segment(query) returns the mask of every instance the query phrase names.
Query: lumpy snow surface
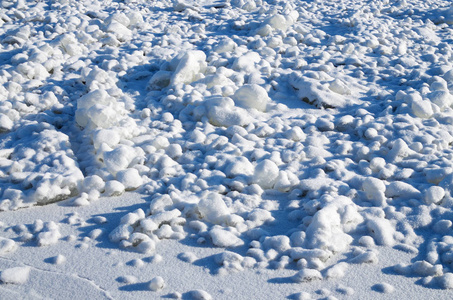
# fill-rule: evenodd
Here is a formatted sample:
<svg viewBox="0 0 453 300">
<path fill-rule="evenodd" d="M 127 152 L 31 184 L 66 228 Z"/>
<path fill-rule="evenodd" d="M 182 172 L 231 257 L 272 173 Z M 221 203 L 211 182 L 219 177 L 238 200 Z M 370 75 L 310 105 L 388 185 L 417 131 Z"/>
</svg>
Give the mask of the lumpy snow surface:
<svg viewBox="0 0 453 300">
<path fill-rule="evenodd" d="M 0 218 L 25 210 L 35 219 L 29 223 L 0 222 L 0 260 L 15 256 L 24 246 L 58 248 L 62 242 L 80 240 L 77 248 L 88 249 L 91 240 L 100 240 L 128 252 L 154 257 L 148 261 L 137 258 L 125 264 L 137 268 L 166 259 L 158 249 L 171 242 L 219 249 L 213 260 L 211 274 L 228 276 L 250 270 L 287 270 L 292 274 L 277 282 L 294 285 L 342 279 L 356 265 L 378 265 L 382 259 L 380 253 L 390 248 L 411 255 L 412 260 L 390 265 L 382 272 L 420 278 L 416 283 L 426 288 L 453 289 L 453 8 L 449 0 L 365 1 L 264 1 L 260 0 L 150 1 L 146 0 L 106 1 L 55 0 L 47 1 L 0 1 Z M 175 292 L 172 280 L 156 274 L 140 285 L 139 278 L 125 273 L 116 280 L 149 293 L 165 293 L 167 298 L 213 299 L 219 294 L 199 287 Z M 93 215 L 90 229 L 77 238 L 65 225 L 84 228 L 87 223 L 77 215 L 83 207 L 105 202 L 134 190 L 146 196 L 146 205 L 112 208 L 112 214 Z M 0 270 L 0 285 L 29 285 L 41 270 L 15 259 L 16 265 Z M 44 221 L 34 214 L 38 207 L 61 201 L 73 212 Z M 399 287 L 383 281 L 370 282 L 369 293 L 397 295 Z M 181 263 L 201 265 L 204 258 L 193 252 L 181 252 L 177 256 Z M 54 267 L 67 266 L 68 254 L 54 253 L 47 259 Z M 314 296 L 305 291 L 284 295 L 299 300 Z M 93 283 L 92 288 L 109 299 L 112 293 Z M 336 290 L 345 297 L 355 292 L 344 285 Z M 318 290 L 318 297 L 329 297 L 330 291 Z M 225 291 L 224 297 L 238 298 L 230 291 Z"/>
</svg>

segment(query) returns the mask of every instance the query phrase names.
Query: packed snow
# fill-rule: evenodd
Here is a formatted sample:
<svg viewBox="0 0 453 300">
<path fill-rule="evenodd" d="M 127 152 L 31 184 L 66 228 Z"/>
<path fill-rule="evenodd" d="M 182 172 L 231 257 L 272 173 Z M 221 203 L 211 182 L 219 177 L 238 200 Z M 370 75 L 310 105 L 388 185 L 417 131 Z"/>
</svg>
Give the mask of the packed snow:
<svg viewBox="0 0 453 300">
<path fill-rule="evenodd" d="M 358 1 L 252 0 L 122 0 L 0 1 L 0 299 L 37 298 L 133 299 L 146 298 L 201 299 L 366 299 L 453 298 L 453 292 L 453 70 L 453 5 L 447 0 Z"/>
</svg>

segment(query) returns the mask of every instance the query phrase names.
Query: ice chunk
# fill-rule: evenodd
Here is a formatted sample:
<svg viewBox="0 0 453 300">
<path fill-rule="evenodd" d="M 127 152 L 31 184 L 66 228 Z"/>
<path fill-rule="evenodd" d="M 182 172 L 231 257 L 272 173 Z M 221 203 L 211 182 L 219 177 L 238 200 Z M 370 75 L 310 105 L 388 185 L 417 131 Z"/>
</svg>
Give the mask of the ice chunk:
<svg viewBox="0 0 453 300">
<path fill-rule="evenodd" d="M 173 73 L 169 71 L 165 71 L 161 70 L 155 73 L 151 78 L 148 83 L 147 88 L 151 90 L 160 90 L 166 87 L 170 84 Z"/>
<path fill-rule="evenodd" d="M 428 93 L 428 97 L 431 101 L 442 109 L 449 107 L 453 104 L 453 97 L 448 91 L 440 90 L 439 91 L 435 91 L 429 94 Z"/>
<path fill-rule="evenodd" d="M 347 274 L 345 273 L 349 265 L 349 264 L 345 262 L 341 262 L 336 264 L 327 270 L 326 274 L 326 278 L 342 278 Z"/>
<path fill-rule="evenodd" d="M 238 176 L 244 175 L 245 176 L 250 176 L 254 174 L 254 167 L 248 159 L 242 156 L 240 156 L 235 159 L 235 160 L 228 164 L 225 170 L 225 174 L 229 177 L 232 178 Z"/>
<path fill-rule="evenodd" d="M 0 255 L 5 255 L 8 253 L 12 252 L 17 248 L 16 245 L 15 241 L 6 238 L 0 237 Z"/>
<path fill-rule="evenodd" d="M 453 289 L 453 273 L 445 273 L 445 274 L 441 276 L 439 280 L 440 286 L 444 289 Z M 453 12 L 453 9 L 452 10 Z"/>
<path fill-rule="evenodd" d="M 279 169 L 277 165 L 272 161 L 268 159 L 265 159 L 256 166 L 254 172 L 252 181 L 258 184 L 261 188 L 266 189 L 272 189 L 277 181 L 279 174 Z"/>
<path fill-rule="evenodd" d="M 112 231 L 109 235 L 110 242 L 111 241 L 115 243 L 120 242 L 120 241 L 129 239 L 130 235 L 133 233 L 134 229 L 130 225 L 126 224 L 121 224 Z"/>
<path fill-rule="evenodd" d="M 342 81 L 338 79 L 333 80 L 335 81 L 330 82 L 329 87 L 330 90 L 341 95 L 349 95 L 351 94 L 351 90 L 348 88 L 347 84 Z"/>
<path fill-rule="evenodd" d="M 130 146 L 124 145 L 120 145 L 119 147 L 111 151 L 106 152 L 103 154 L 104 162 L 109 172 L 115 175 L 118 171 L 125 170 L 137 155 L 135 149 Z"/>
<path fill-rule="evenodd" d="M 235 247 L 242 246 L 245 242 L 239 238 L 231 232 L 217 227 L 216 227 L 209 231 L 209 234 L 211 238 L 214 245 L 220 247 Z"/>
<path fill-rule="evenodd" d="M 302 141 L 304 141 L 306 137 L 306 135 L 303 131 L 299 126 L 294 126 L 289 130 L 285 132 L 286 137 L 292 140 L 297 142 Z"/>
<path fill-rule="evenodd" d="M 380 180 L 376 178 L 368 177 L 363 181 L 362 188 L 365 192 L 366 193 L 366 197 L 373 203 L 378 206 L 383 206 L 385 203 L 385 193 L 386 187 L 383 181 Z"/>
<path fill-rule="evenodd" d="M 214 46 L 213 50 L 218 53 L 222 53 L 229 52 L 233 51 L 237 46 L 237 45 L 232 39 L 228 38 L 223 38 L 218 44 Z"/>
<path fill-rule="evenodd" d="M 211 300 L 213 299 L 211 295 L 207 292 L 206 291 L 197 289 L 198 290 L 193 290 L 188 293 L 192 299 L 197 300 Z"/>
<path fill-rule="evenodd" d="M 185 262 L 192 263 L 196 260 L 198 259 L 198 258 L 195 253 L 191 252 L 184 252 L 179 254 L 178 253 L 178 258 L 183 261 Z"/>
<path fill-rule="evenodd" d="M 119 41 L 124 42 L 131 40 L 132 36 L 132 31 L 126 27 L 126 26 L 115 20 L 114 20 L 106 27 L 106 31 L 112 33 Z"/>
<path fill-rule="evenodd" d="M 290 238 L 286 236 L 282 235 L 277 235 L 279 236 L 265 237 L 265 238 L 263 242 L 263 245 L 265 249 L 274 249 L 279 253 L 281 253 L 289 249 L 291 249 L 290 242 Z"/>
<path fill-rule="evenodd" d="M 239 108 L 235 107 L 231 108 L 227 108 L 219 106 L 214 106 L 208 109 L 208 114 L 209 122 L 216 126 L 221 126 L 228 127 L 236 125 L 244 126 L 250 123 L 250 117 L 246 110 Z"/>
<path fill-rule="evenodd" d="M 187 84 L 191 83 L 196 80 L 199 73 L 204 73 L 206 68 L 206 55 L 203 51 L 196 50 L 185 53 L 179 61 L 175 71 L 170 80 L 172 85 L 183 84 Z"/>
<path fill-rule="evenodd" d="M 132 190 L 136 189 L 142 185 L 143 184 L 143 180 L 139 173 L 137 169 L 131 168 L 129 168 L 125 170 L 118 171 L 116 176 L 118 181 L 125 187 L 125 190 Z"/>
<path fill-rule="evenodd" d="M 61 237 L 61 234 L 59 230 L 59 225 L 52 221 L 50 222 L 45 223 L 43 231 L 42 231 L 38 234 L 37 239 L 38 246 L 47 246 L 51 245 L 56 244 Z"/>
<path fill-rule="evenodd" d="M 273 28 L 279 30 L 286 31 L 286 28 L 287 30 L 289 24 L 288 24 L 286 19 L 283 15 L 277 14 L 273 15 L 273 16 L 266 20 L 266 24 L 270 25 Z"/>
<path fill-rule="evenodd" d="M 88 176 L 83 180 L 82 187 L 80 191 L 81 192 L 86 192 L 88 193 L 93 190 L 96 190 L 100 192 L 103 192 L 105 187 L 105 184 L 101 177 L 100 177 L 96 175 L 91 175 L 93 176 Z"/>
<path fill-rule="evenodd" d="M 99 149 L 101 145 L 101 144 L 106 143 L 109 147 L 113 147 L 117 145 L 120 141 L 120 136 L 117 131 L 116 131 L 112 129 L 100 129 L 93 133 L 93 144 L 95 148 L 95 149 Z"/>
<path fill-rule="evenodd" d="M 314 215 L 311 222 L 306 231 L 307 236 L 305 242 L 309 248 L 316 248 L 328 250 L 335 252 L 339 252 L 344 251 L 353 240 L 351 236 L 345 233 L 353 229 L 364 220 L 358 212 L 356 205 L 348 198 L 340 196 L 329 203 Z"/>
<path fill-rule="evenodd" d="M 165 286 L 165 282 L 163 278 L 159 276 L 155 277 L 149 282 L 149 289 L 152 291 L 157 291 L 162 290 Z"/>
<path fill-rule="evenodd" d="M 260 56 L 257 52 L 253 52 L 251 51 L 239 57 L 234 61 L 233 65 L 233 69 L 239 71 L 243 71 L 248 72 L 250 73 L 254 71 L 256 67 L 255 65 L 259 63 L 261 61 L 261 57 Z"/>
<path fill-rule="evenodd" d="M 107 181 L 105 185 L 105 194 L 108 196 L 118 196 L 124 193 L 125 189 L 124 185 L 120 182 L 116 180 L 109 180 L 111 181 Z"/>
<path fill-rule="evenodd" d="M 320 272 L 318 270 L 305 268 L 298 272 L 293 276 L 291 278 L 294 282 L 298 283 L 315 281 L 316 280 L 322 280 L 322 276 Z"/>
<path fill-rule="evenodd" d="M 52 259 L 51 260 L 53 264 L 58 265 L 64 264 L 66 261 L 67 260 L 66 257 L 60 254 L 56 255 L 58 256 L 52 257 Z"/>
<path fill-rule="evenodd" d="M 230 213 L 228 208 L 222 198 L 222 196 L 216 193 L 210 193 L 198 203 L 198 209 L 203 219 L 214 224 L 221 224 L 225 222 L 227 218 Z"/>
<path fill-rule="evenodd" d="M 418 190 L 414 187 L 407 183 L 400 181 L 394 181 L 389 184 L 386 189 L 385 194 L 387 197 L 396 198 L 412 198 L 419 199 L 421 195 L 420 191 Z"/>
<path fill-rule="evenodd" d="M 378 218 L 374 217 L 367 220 L 367 226 L 371 236 L 375 239 L 376 244 L 381 245 L 392 246 L 395 242 L 394 237 L 395 229 L 389 220 L 382 218 Z"/>
<path fill-rule="evenodd" d="M 387 158 L 387 162 L 391 162 L 391 163 L 400 161 L 404 158 L 414 153 L 414 151 L 409 148 L 405 141 L 401 139 L 397 139 L 394 143 L 392 148 L 388 153 Z"/>
<path fill-rule="evenodd" d="M 266 111 L 266 107 L 268 102 L 269 102 L 269 98 L 267 93 L 265 89 L 258 85 L 254 84 L 248 84 L 239 88 L 235 93 L 233 97 L 237 105 L 246 108 L 254 108 L 260 111 Z"/>
<path fill-rule="evenodd" d="M 387 283 L 380 283 L 373 286 L 372 285 L 372 289 L 378 292 L 383 293 L 385 294 L 394 292 L 395 288 L 391 285 Z"/>
<path fill-rule="evenodd" d="M 422 100 L 420 101 L 413 101 L 411 105 L 412 110 L 415 115 L 420 118 L 425 118 L 423 119 L 429 118 L 434 114 L 433 109 L 430 101 Z"/>
<path fill-rule="evenodd" d="M 245 258 L 236 253 L 228 251 L 226 251 L 216 255 L 214 258 L 216 263 L 223 266 L 240 265 L 244 259 Z"/>
<path fill-rule="evenodd" d="M 2 113 L 0 113 L 0 133 L 5 131 L 9 131 L 12 129 L 13 125 L 13 121 L 6 115 Z"/>
<path fill-rule="evenodd" d="M 441 202 L 445 195 L 445 191 L 444 188 L 437 186 L 432 186 L 425 190 L 423 197 L 424 202 L 428 205 L 433 204 L 438 204 Z"/>
<path fill-rule="evenodd" d="M 15 268 L 11 268 L 3 270 L 0 274 L 0 281 L 4 283 L 15 284 L 22 284 L 26 283 L 29 277 L 30 271 L 30 267 L 13 267 Z"/>
</svg>

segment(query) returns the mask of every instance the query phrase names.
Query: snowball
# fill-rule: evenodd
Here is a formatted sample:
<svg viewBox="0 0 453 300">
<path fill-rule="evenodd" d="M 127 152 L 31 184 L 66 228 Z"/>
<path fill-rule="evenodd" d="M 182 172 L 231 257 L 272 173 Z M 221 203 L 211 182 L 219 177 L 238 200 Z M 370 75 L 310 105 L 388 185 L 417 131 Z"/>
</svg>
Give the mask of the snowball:
<svg viewBox="0 0 453 300">
<path fill-rule="evenodd" d="M 388 152 L 387 159 L 386 157 L 387 162 L 397 162 L 406 157 L 414 153 L 408 146 L 405 141 L 400 138 L 394 142 L 392 149 Z"/>
<path fill-rule="evenodd" d="M 374 238 L 375 242 L 379 245 L 392 246 L 395 242 L 393 237 L 395 230 L 393 226 L 389 220 L 381 218 L 369 218 L 366 224 L 371 236 Z"/>
<path fill-rule="evenodd" d="M 298 283 L 315 281 L 316 280 L 322 280 L 322 276 L 320 272 L 318 270 L 305 268 L 298 272 L 293 276 L 291 278 L 294 282 Z"/>
<path fill-rule="evenodd" d="M 268 159 L 265 159 L 256 166 L 254 172 L 252 180 L 253 182 L 258 184 L 261 188 L 266 189 L 272 189 L 278 178 L 279 174 L 279 169 L 277 165 L 272 161 Z"/>
<path fill-rule="evenodd" d="M 258 85 L 254 84 L 248 84 L 239 88 L 235 93 L 233 97 L 237 105 L 246 108 L 254 108 L 260 111 L 266 111 L 266 107 L 269 100 L 266 90 L 262 87 Z"/>
<path fill-rule="evenodd" d="M 152 240 L 144 240 L 146 241 L 141 241 L 136 248 L 138 252 L 147 254 L 155 251 L 156 243 Z"/>
<path fill-rule="evenodd" d="M 235 160 L 228 164 L 225 170 L 225 173 L 228 177 L 233 178 L 237 176 L 245 175 L 246 176 L 250 176 L 254 174 L 254 167 L 248 159 L 242 156 L 235 158 Z"/>
<path fill-rule="evenodd" d="M 22 284 L 26 283 L 29 277 L 30 271 L 30 267 L 16 267 L 12 268 L 3 270 L 0 274 L 0 281 L 4 283 L 15 284 Z"/>
<path fill-rule="evenodd" d="M 395 288 L 391 285 L 387 283 L 379 283 L 381 284 L 377 284 L 373 286 L 372 285 L 372 289 L 376 291 L 381 293 L 385 293 L 385 294 L 394 292 Z"/>
<path fill-rule="evenodd" d="M 349 260 L 349 263 L 355 264 L 359 264 L 368 263 L 368 264 L 377 263 L 378 261 L 378 257 L 376 253 L 372 251 L 366 251 Z"/>
<path fill-rule="evenodd" d="M 270 25 L 272 28 L 284 31 L 286 31 L 286 30 L 288 26 L 286 18 L 284 16 L 277 14 L 273 15 L 273 16 L 266 20 L 266 24 Z"/>
<path fill-rule="evenodd" d="M 394 198 L 412 198 L 419 199 L 421 195 L 420 190 L 419 192 L 416 188 L 409 184 L 401 181 L 394 181 L 389 184 L 386 189 L 385 194 L 387 197 Z"/>
<path fill-rule="evenodd" d="M 243 263 L 241 262 L 245 259 L 242 256 L 236 253 L 228 251 L 226 251 L 219 254 L 215 255 L 214 259 L 217 264 L 224 266 L 238 264 Z"/>
<path fill-rule="evenodd" d="M 117 145 L 120 141 L 120 136 L 117 131 L 110 129 L 98 129 L 93 135 L 93 144 L 96 150 L 97 148 L 98 150 L 102 143 L 106 143 L 109 147 L 113 147 Z"/>
<path fill-rule="evenodd" d="M 433 111 L 432 107 L 431 102 L 424 100 L 420 101 L 413 101 L 411 105 L 412 110 L 415 115 L 420 118 L 429 118 L 433 115 Z"/>
<path fill-rule="evenodd" d="M 289 130 L 285 132 L 285 135 L 287 138 L 297 142 L 305 140 L 306 136 L 302 129 L 298 126 L 294 126 Z"/>
<path fill-rule="evenodd" d="M 442 235 L 443 235 L 447 234 L 449 230 L 452 226 L 452 221 L 444 219 L 445 220 L 441 220 L 435 223 L 433 227 L 434 232 L 438 233 Z"/>
<path fill-rule="evenodd" d="M 17 248 L 16 245 L 15 241 L 6 238 L 0 237 L 0 255 L 4 255 L 7 253 L 12 252 Z"/>
<path fill-rule="evenodd" d="M 178 157 L 182 156 L 183 153 L 182 148 L 179 144 L 170 144 L 166 149 L 166 153 L 169 157 L 173 159 L 177 159 Z"/>
<path fill-rule="evenodd" d="M 120 145 L 119 147 L 111 151 L 103 153 L 104 163 L 110 173 L 115 174 L 119 171 L 126 169 L 132 161 L 136 156 L 136 150 L 130 146 L 124 145 Z"/>
<path fill-rule="evenodd" d="M 235 247 L 242 246 L 245 242 L 239 238 L 231 232 L 220 228 L 215 228 L 211 230 L 210 229 L 209 234 L 210 236 L 214 245 L 220 247 Z"/>
<path fill-rule="evenodd" d="M 211 193 L 205 198 L 201 199 L 198 205 L 198 209 L 203 219 L 214 224 L 221 224 L 225 222 L 227 217 L 230 213 L 228 208 L 220 195 L 216 193 Z"/>
<path fill-rule="evenodd" d="M 61 234 L 59 230 L 59 226 L 55 223 L 53 222 L 49 222 L 45 224 L 45 228 L 38 234 L 37 239 L 38 246 L 47 246 L 51 245 L 56 244 L 61 237 Z"/>
<path fill-rule="evenodd" d="M 445 191 L 442 187 L 436 186 L 432 186 L 425 190 L 423 197 L 424 202 L 428 205 L 433 204 L 438 204 L 441 202 L 445 195 Z"/>
<path fill-rule="evenodd" d="M 330 82 L 329 87 L 330 90 L 341 95 L 349 95 L 351 94 L 351 90 L 348 88 L 347 84 L 342 81 L 338 79 L 333 80 L 335 81 Z"/>
<path fill-rule="evenodd" d="M 234 61 L 233 65 L 233 69 L 238 71 L 253 72 L 255 69 L 255 64 L 259 63 L 261 60 L 261 58 L 259 54 L 255 52 L 249 52 L 245 54 L 240 56 Z"/>
<path fill-rule="evenodd" d="M 330 202 L 313 216 L 311 222 L 306 231 L 306 240 L 305 242 L 309 248 L 318 248 L 338 252 L 346 250 L 349 245 L 353 240 L 351 236 L 345 233 L 357 227 L 363 220 L 357 209 L 356 205 L 348 197 L 339 196 L 339 197 Z"/>
<path fill-rule="evenodd" d="M 265 238 L 263 242 L 263 247 L 266 249 L 273 249 L 277 250 L 278 253 L 281 253 L 289 249 L 291 249 L 290 242 L 290 238 L 286 236 L 282 235 L 276 235 L 278 236 L 266 237 Z"/>
<path fill-rule="evenodd" d="M 84 178 L 80 192 L 87 192 L 87 193 L 93 190 L 100 191 L 98 192 L 103 192 L 105 187 L 105 184 L 101 177 L 100 177 L 96 175 L 91 175 L 93 176 L 88 176 Z"/>
<path fill-rule="evenodd" d="M 183 252 L 185 253 L 180 253 L 178 256 L 179 259 L 185 262 L 191 263 L 197 260 L 198 258 L 195 253 L 191 252 Z"/>
<path fill-rule="evenodd" d="M 56 265 L 60 265 L 65 263 L 67 259 L 66 258 L 66 257 L 60 254 L 54 257 L 52 257 L 52 263 Z"/>
<path fill-rule="evenodd" d="M 160 90 L 168 86 L 170 83 L 173 73 L 169 71 L 165 71 L 161 70 L 155 73 L 151 78 L 148 83 L 147 87 L 151 90 Z"/>
<path fill-rule="evenodd" d="M 189 292 L 189 293 L 192 298 L 192 299 L 197 300 L 212 300 L 212 296 L 210 294 L 203 290 L 193 290 Z"/>
<path fill-rule="evenodd" d="M 127 240 L 134 230 L 130 225 L 126 224 L 122 224 L 115 228 L 109 235 L 109 237 L 110 241 L 115 243 L 119 242 L 123 240 Z"/>
<path fill-rule="evenodd" d="M 326 273 L 326 278 L 342 278 L 346 275 L 346 271 L 349 265 L 345 262 L 340 262 L 328 269 Z"/>
<path fill-rule="evenodd" d="M 375 246 L 374 239 L 370 236 L 362 236 L 358 241 L 361 246 L 369 248 Z"/>
<path fill-rule="evenodd" d="M 376 178 L 368 177 L 363 181 L 362 188 L 365 192 L 366 193 L 366 197 L 373 203 L 378 206 L 383 206 L 385 203 L 385 193 L 386 187 L 383 181 L 380 180 Z"/>
<path fill-rule="evenodd" d="M 165 286 L 165 282 L 163 278 L 159 276 L 158 276 L 154 278 L 149 282 L 149 289 L 152 291 L 157 291 L 162 290 Z"/>
<path fill-rule="evenodd" d="M 104 193 L 108 196 L 118 196 L 124 193 L 125 189 L 125 186 L 120 182 L 116 180 L 109 180 L 111 181 L 107 181 L 105 185 L 105 191 Z"/>
<path fill-rule="evenodd" d="M 106 31 L 112 33 L 119 41 L 123 42 L 131 40 L 132 36 L 132 31 L 127 28 L 126 26 L 115 20 L 114 20 L 106 27 Z"/>
<path fill-rule="evenodd" d="M 92 239 L 96 239 L 102 235 L 103 234 L 103 230 L 99 228 L 96 228 L 89 232 L 88 236 Z"/>
<path fill-rule="evenodd" d="M 139 173 L 137 169 L 131 168 L 124 170 L 118 172 L 116 176 L 118 181 L 125 187 L 125 190 L 132 190 L 136 189 L 143 184 L 143 180 Z"/>
<path fill-rule="evenodd" d="M 446 289 L 453 289 L 453 273 L 446 273 L 440 277 L 439 281 L 441 288 Z"/>
<path fill-rule="evenodd" d="M 118 282 L 126 284 L 133 284 L 138 282 L 138 278 L 132 275 L 123 275 L 125 276 L 121 276 L 116 279 Z"/>
<path fill-rule="evenodd" d="M 221 126 L 228 127 L 236 125 L 244 126 L 250 123 L 250 117 L 247 111 L 241 108 L 235 108 L 237 107 L 229 108 L 218 106 L 213 106 L 209 108 L 208 113 L 209 122 L 216 126 Z"/>
<path fill-rule="evenodd" d="M 230 52 L 234 50 L 237 46 L 237 45 L 234 41 L 229 38 L 223 38 L 218 44 L 214 46 L 213 51 L 220 53 Z"/>
<path fill-rule="evenodd" d="M 440 276 L 442 273 L 442 265 L 433 265 L 426 261 L 417 261 L 411 265 L 411 268 L 412 274 L 416 274 L 416 275 L 425 277 L 428 276 Z"/>
<path fill-rule="evenodd" d="M 4 131 L 9 131 L 12 129 L 13 125 L 13 121 L 6 115 L 2 113 L 0 113 L 0 133 Z"/>
<path fill-rule="evenodd" d="M 206 66 L 206 54 L 201 51 L 196 50 L 194 51 L 190 51 L 184 54 L 179 61 L 175 71 L 171 79 L 171 84 L 175 85 L 183 83 L 185 84 L 189 84 L 197 79 L 197 74 L 205 72 Z"/>
<path fill-rule="evenodd" d="M 440 107 L 438 108 L 444 109 L 451 106 L 453 103 L 453 97 L 448 91 L 444 91 L 440 90 L 441 91 L 435 91 L 427 95 L 430 100 L 433 103 Z"/>
</svg>

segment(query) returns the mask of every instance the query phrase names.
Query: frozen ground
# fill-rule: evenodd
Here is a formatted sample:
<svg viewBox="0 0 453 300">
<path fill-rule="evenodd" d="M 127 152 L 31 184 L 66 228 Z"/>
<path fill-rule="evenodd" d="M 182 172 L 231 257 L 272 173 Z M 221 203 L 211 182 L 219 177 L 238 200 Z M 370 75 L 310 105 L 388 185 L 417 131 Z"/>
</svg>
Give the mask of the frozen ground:
<svg viewBox="0 0 453 300">
<path fill-rule="evenodd" d="M 453 148 L 453 8 L 450 1 L 176 1 L 71 1 L 21 1 L 0 1 L 0 299 L 74 298 L 95 299 L 179 298 L 188 299 L 381 299 L 453 298 Z"/>
</svg>

